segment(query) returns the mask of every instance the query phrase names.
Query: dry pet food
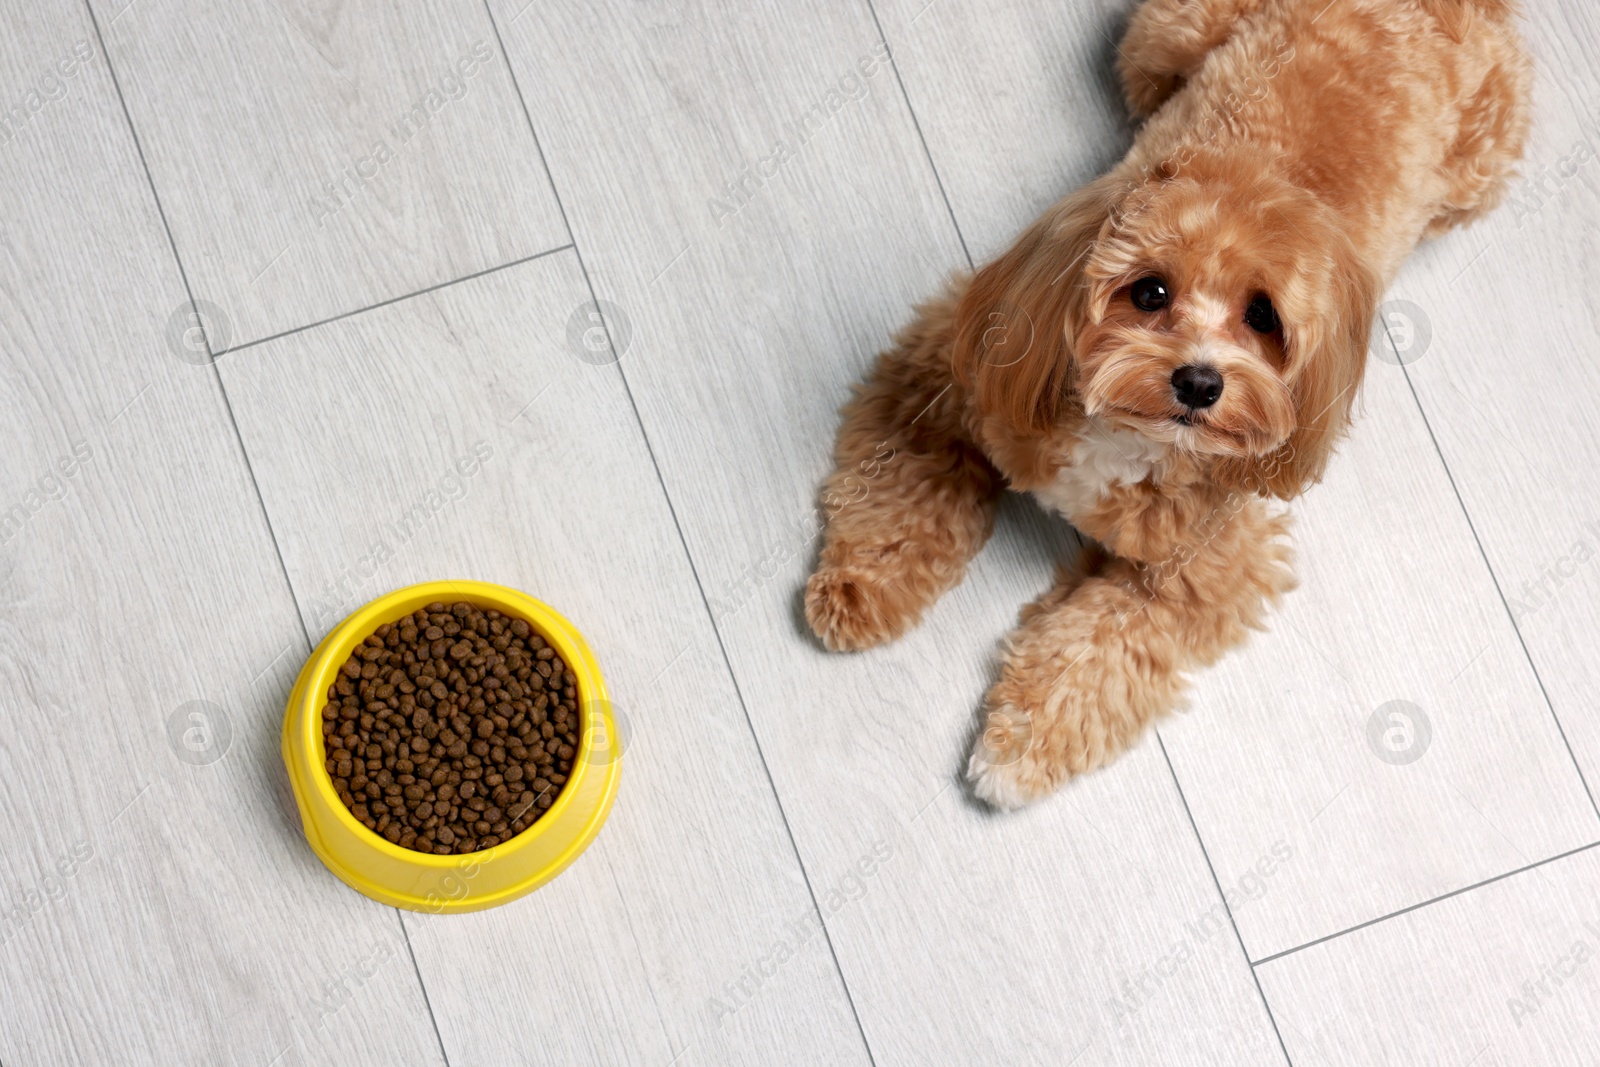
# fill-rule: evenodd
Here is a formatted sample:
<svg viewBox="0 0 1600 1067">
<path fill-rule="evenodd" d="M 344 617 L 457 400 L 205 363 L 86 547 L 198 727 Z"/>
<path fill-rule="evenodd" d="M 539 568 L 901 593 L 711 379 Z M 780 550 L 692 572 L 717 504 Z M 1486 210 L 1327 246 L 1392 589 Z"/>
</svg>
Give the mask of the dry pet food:
<svg viewBox="0 0 1600 1067">
<path fill-rule="evenodd" d="M 380 628 L 353 651 L 328 692 L 322 713 L 327 771 L 342 802 L 360 822 L 392 843 L 421 852 L 443 855 L 487 849 L 527 829 L 550 807 L 571 772 L 579 740 L 576 680 L 567 666 L 528 622 L 466 603 L 435 604 Z"/>
</svg>

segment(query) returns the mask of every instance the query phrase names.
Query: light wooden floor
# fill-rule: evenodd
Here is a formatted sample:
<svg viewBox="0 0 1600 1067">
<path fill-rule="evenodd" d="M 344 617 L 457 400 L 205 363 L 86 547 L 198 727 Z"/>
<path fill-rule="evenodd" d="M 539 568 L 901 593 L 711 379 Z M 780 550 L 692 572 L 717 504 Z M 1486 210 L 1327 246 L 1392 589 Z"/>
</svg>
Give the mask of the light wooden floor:
<svg viewBox="0 0 1600 1067">
<path fill-rule="evenodd" d="M 971 576 L 905 641 L 860 657 L 823 654 L 796 620 L 839 403 L 888 335 L 949 271 L 995 254 L 1041 208 L 1114 161 L 1130 137 L 1109 71 L 1129 0 L 858 0 L 828 5 L 626 0 L 238 0 L 9 0 L 0 21 L 0 425 L 0 707 L 0 1064 L 41 1064 L 1201 1064 L 1592 1064 L 1600 1062 L 1600 730 L 1593 679 L 1600 666 L 1600 359 L 1599 15 L 1581 0 L 1535 0 L 1527 27 L 1539 65 L 1536 132 L 1513 201 L 1487 222 L 1420 250 L 1391 289 L 1390 345 L 1371 367 L 1360 424 L 1328 479 L 1297 507 L 1303 586 L 1247 649 L 1199 678 L 1192 708 L 1111 768 L 1024 813 L 998 818 L 969 803 L 955 780 L 998 639 L 1071 541 L 1065 528 L 1015 499 Z M 358 603 L 402 584 L 455 575 L 505 582 L 553 602 L 591 637 L 629 727 L 622 795 L 600 839 L 566 875 L 523 902 L 467 917 L 404 915 L 352 893 L 323 869 L 299 836 L 276 746 L 283 701 L 309 646 Z M 1369 740 L 1399 708 L 1415 729 L 1403 763 Z M 212 746 L 197 755 L 172 740 L 201 714 Z M 468 478 L 453 463 L 476 448 L 490 457 Z"/>
</svg>

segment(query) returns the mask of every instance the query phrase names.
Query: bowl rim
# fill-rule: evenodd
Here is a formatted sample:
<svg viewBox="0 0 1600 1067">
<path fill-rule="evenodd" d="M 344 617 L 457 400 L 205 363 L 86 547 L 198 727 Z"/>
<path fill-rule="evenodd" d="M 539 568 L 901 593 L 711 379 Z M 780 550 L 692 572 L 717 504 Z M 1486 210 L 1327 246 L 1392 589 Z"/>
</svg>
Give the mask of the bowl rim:
<svg viewBox="0 0 1600 1067">
<path fill-rule="evenodd" d="M 536 843 L 580 793 L 579 784 L 587 772 L 612 773 L 620 752 L 605 766 L 590 766 L 595 737 L 595 706 L 609 701 L 596 662 L 581 635 L 567 619 L 544 602 L 512 588 L 477 580 L 445 579 L 414 584 L 381 595 L 350 614 L 323 638 L 307 663 L 305 682 L 300 698 L 302 743 L 311 772 L 308 782 L 339 822 L 367 845 L 396 860 L 442 871 L 457 869 L 462 862 L 479 863 L 509 858 Z M 487 849 L 442 855 L 419 852 L 393 843 L 360 822 L 337 795 L 326 767 L 321 713 L 332 678 L 354 649 L 386 622 L 394 622 L 433 602 L 450 602 L 451 597 L 523 619 L 553 647 L 576 679 L 581 742 L 574 756 L 572 770 L 552 804 L 531 827 Z"/>
</svg>

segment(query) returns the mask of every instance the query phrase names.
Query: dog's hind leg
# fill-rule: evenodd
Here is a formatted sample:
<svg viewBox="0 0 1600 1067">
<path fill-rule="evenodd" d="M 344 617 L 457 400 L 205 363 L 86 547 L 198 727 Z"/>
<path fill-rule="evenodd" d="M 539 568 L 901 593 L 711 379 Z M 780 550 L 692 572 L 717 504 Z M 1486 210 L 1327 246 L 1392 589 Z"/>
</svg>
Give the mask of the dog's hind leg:
<svg viewBox="0 0 1600 1067">
<path fill-rule="evenodd" d="M 1228 38 L 1234 24 L 1248 12 L 1260 6 L 1262 0 L 1147 0 L 1133 13 L 1118 50 L 1117 69 L 1130 110 L 1136 118 L 1145 118 L 1154 113 L 1198 69 L 1208 52 Z"/>
<path fill-rule="evenodd" d="M 897 338 L 898 346 L 882 355 L 870 377 L 846 408 L 835 451 L 836 466 L 820 496 L 826 527 L 819 563 L 805 590 L 805 614 L 812 628 L 830 650 L 858 650 L 887 641 L 905 632 L 940 595 L 961 581 L 967 563 L 989 537 L 1003 479 L 964 434 L 961 412 L 962 396 L 952 380 L 949 357 L 955 298 L 947 296 L 922 308 L 918 319 Z"/>
<path fill-rule="evenodd" d="M 1530 62 L 1513 41 L 1514 28 L 1508 28 L 1491 39 L 1491 48 L 1502 54 L 1485 75 L 1470 103 L 1464 108 L 1456 140 L 1440 168 L 1447 184 L 1442 208 L 1430 222 L 1423 236 L 1433 237 L 1477 219 L 1494 208 L 1502 198 L 1515 165 L 1522 153 L 1529 125 Z"/>
</svg>

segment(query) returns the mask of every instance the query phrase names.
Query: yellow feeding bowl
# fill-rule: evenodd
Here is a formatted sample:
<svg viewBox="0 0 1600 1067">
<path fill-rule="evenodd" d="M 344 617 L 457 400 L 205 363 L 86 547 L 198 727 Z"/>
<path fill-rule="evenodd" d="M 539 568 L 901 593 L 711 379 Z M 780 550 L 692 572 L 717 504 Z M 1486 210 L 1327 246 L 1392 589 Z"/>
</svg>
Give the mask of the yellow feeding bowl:
<svg viewBox="0 0 1600 1067">
<path fill-rule="evenodd" d="M 614 801 L 620 776 L 620 741 L 600 671 L 583 638 L 565 618 L 543 603 L 506 587 L 474 581 L 440 581 L 411 586 L 380 597 L 349 616 L 320 642 L 302 670 L 288 700 L 282 738 L 283 755 L 308 843 L 328 868 L 351 887 L 373 899 L 402 908 L 433 913 L 473 911 L 500 905 L 535 890 L 567 867 L 595 838 Z M 426 855 L 394 844 L 363 826 L 339 799 L 327 771 L 321 723 L 328 690 L 356 647 L 377 629 L 433 603 L 462 601 L 524 620 L 548 641 L 576 678 L 581 737 L 570 775 L 550 808 L 529 829 L 491 848 L 463 855 Z"/>
</svg>

